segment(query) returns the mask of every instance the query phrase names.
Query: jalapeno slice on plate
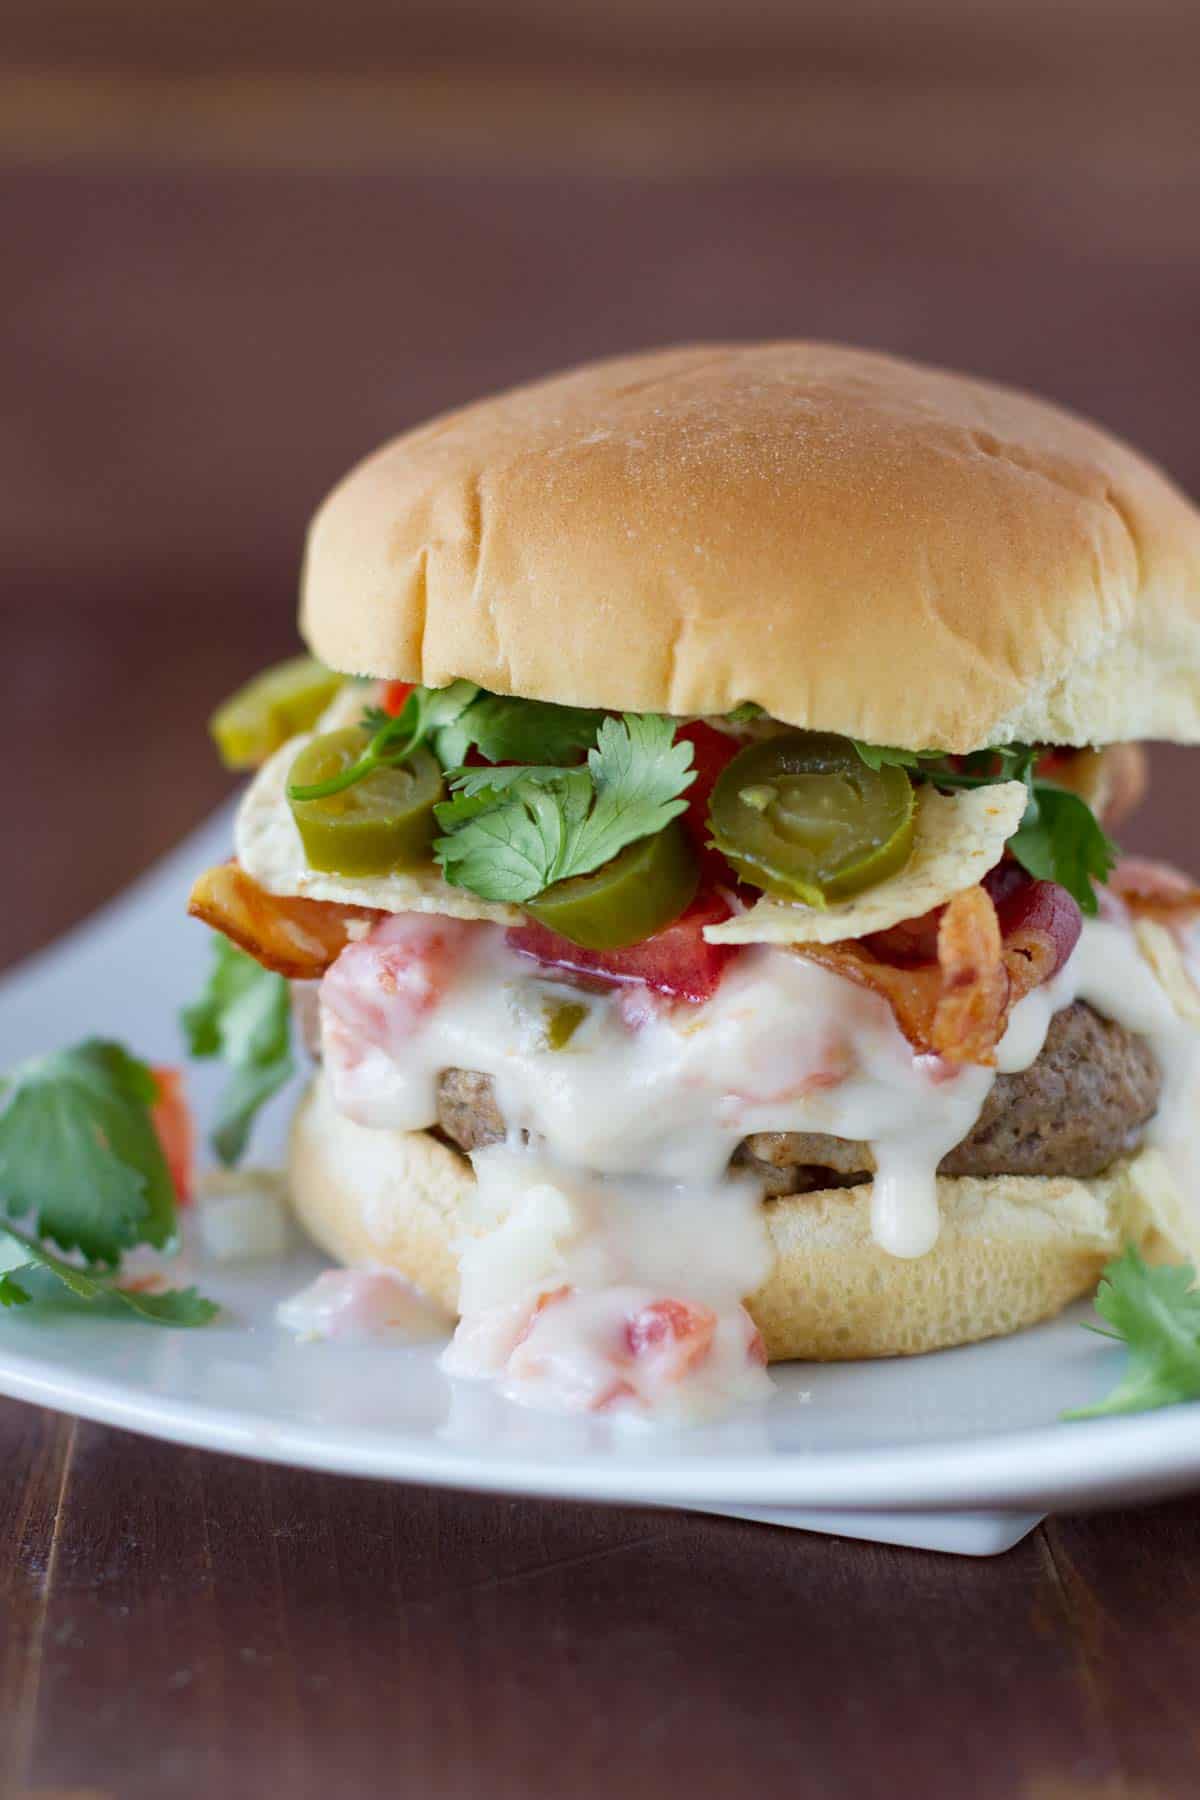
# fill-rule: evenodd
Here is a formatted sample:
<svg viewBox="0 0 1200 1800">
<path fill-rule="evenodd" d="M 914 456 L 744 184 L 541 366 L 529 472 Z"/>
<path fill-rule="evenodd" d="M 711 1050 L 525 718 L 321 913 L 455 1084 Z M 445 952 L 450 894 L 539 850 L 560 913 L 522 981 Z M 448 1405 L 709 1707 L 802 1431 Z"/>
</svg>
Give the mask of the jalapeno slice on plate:
<svg viewBox="0 0 1200 1800">
<path fill-rule="evenodd" d="M 623 948 L 652 936 L 684 912 L 694 897 L 699 883 L 699 865 L 678 822 L 673 822 L 658 833 L 630 845 L 596 871 L 556 883 L 525 905 L 528 913 L 540 923 L 583 948 L 598 950 Z"/>
<path fill-rule="evenodd" d="M 708 816 L 713 842 L 741 877 L 773 895 L 818 907 L 847 898 L 899 871 L 911 853 L 914 824 L 914 791 L 905 770 L 891 765 L 875 771 L 864 762 L 849 740 L 830 734 L 799 732 L 766 739 L 743 750 L 725 768 L 714 787 Z"/>
<path fill-rule="evenodd" d="M 288 799 L 311 868 L 349 877 L 385 874 L 430 865 L 436 826 L 433 807 L 446 796 L 440 766 L 431 751 L 418 747 L 403 765 L 378 767 L 352 786 L 332 796 L 307 800 Z M 290 784 L 299 787 L 315 786 L 341 773 L 361 755 L 369 740 L 367 732 L 352 727 L 320 735 L 298 753 L 290 772 Z"/>
<path fill-rule="evenodd" d="M 312 727 L 343 684 L 344 678 L 309 657 L 297 657 L 268 668 L 234 693 L 212 715 L 209 728 L 224 766 L 239 770 L 257 767 L 293 736 Z"/>
</svg>

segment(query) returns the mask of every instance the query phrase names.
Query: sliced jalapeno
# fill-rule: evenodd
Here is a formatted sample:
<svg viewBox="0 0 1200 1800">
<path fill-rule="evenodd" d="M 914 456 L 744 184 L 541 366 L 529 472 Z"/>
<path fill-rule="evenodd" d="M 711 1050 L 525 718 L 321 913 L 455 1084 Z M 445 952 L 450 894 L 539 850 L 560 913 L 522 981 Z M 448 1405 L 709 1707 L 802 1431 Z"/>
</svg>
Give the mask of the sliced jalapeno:
<svg viewBox="0 0 1200 1800">
<path fill-rule="evenodd" d="M 237 770 L 256 768 L 291 737 L 312 728 L 346 679 L 308 657 L 298 657 L 272 666 L 248 682 L 221 705 L 212 716 L 208 726 L 224 765 Z"/>
<path fill-rule="evenodd" d="M 546 1047 L 552 1051 L 564 1050 L 587 1017 L 589 1009 L 585 1003 L 557 1000 L 546 1006 L 544 1021 Z"/>
<path fill-rule="evenodd" d="M 771 738 L 749 746 L 729 762 L 714 786 L 708 820 L 714 844 L 743 879 L 777 896 L 819 906 L 844 899 L 887 878 L 903 866 L 911 853 L 914 824 L 914 792 L 906 771 L 894 766 L 870 769 L 849 740 L 830 734 L 800 732 Z"/>
<path fill-rule="evenodd" d="M 446 797 L 440 766 L 430 751 L 419 747 L 403 765 L 380 767 L 354 785 L 334 795 L 315 800 L 288 800 L 310 865 L 313 869 L 351 877 L 383 874 L 430 865 L 436 827 L 433 806 Z M 290 782 L 297 786 L 317 785 L 336 775 L 358 758 L 369 739 L 364 731 L 352 727 L 321 735 L 300 751 L 291 767 Z"/>
<path fill-rule="evenodd" d="M 594 950 L 618 949 L 641 942 L 675 920 L 694 899 L 699 879 L 698 863 L 677 821 L 656 834 L 630 845 L 595 872 L 555 883 L 525 907 L 533 918 L 577 945 Z"/>
</svg>

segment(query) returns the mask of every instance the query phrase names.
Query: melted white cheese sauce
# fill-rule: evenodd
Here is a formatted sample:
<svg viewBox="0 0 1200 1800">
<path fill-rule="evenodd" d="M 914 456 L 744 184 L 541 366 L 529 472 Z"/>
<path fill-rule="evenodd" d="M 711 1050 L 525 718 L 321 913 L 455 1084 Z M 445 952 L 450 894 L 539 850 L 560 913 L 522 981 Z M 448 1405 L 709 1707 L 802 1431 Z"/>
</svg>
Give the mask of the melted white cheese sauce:
<svg viewBox="0 0 1200 1800">
<path fill-rule="evenodd" d="M 755 1131 L 812 1132 L 868 1142 L 875 1160 L 871 1221 L 877 1242 L 894 1256 L 921 1256 L 937 1241 L 936 1166 L 973 1128 L 997 1072 L 913 1053 L 884 999 L 803 958 L 764 946 L 745 950 L 704 1006 L 673 1005 L 637 986 L 586 994 L 509 949 L 498 927 L 401 914 L 343 952 L 320 990 L 324 1055 L 338 1108 L 365 1125 L 416 1130 L 436 1123 L 438 1078 L 449 1067 L 490 1075 L 509 1143 L 477 1153 L 479 1233 L 461 1248 L 462 1320 L 445 1364 L 453 1373 L 492 1376 L 506 1393 L 533 1405 L 681 1418 L 699 1416 L 768 1391 L 755 1334 L 741 1304 L 767 1273 L 769 1254 L 758 1189 L 725 1173 L 733 1149 Z M 1200 1085 L 1200 1033 L 1180 1019 L 1123 921 L 1089 921 L 1066 968 L 1014 1008 L 996 1069 L 1017 1072 L 1037 1060 L 1053 1014 L 1078 999 L 1150 1040 L 1165 1078 L 1163 1102 L 1147 1137 L 1165 1151 L 1185 1192 L 1200 1195 L 1200 1169 L 1192 1123 Z M 565 1047 L 551 1049 L 547 1024 L 564 1003 L 587 1008 Z"/>
<path fill-rule="evenodd" d="M 805 1131 L 870 1142 L 876 1159 L 873 1210 L 876 1237 L 894 1255 L 919 1256 L 937 1239 L 935 1171 L 940 1158 L 970 1131 L 994 1079 L 992 1071 L 913 1054 L 884 999 L 803 958 L 767 947 L 748 948 L 730 967 L 713 999 L 702 1005 L 670 1005 L 635 987 L 590 996 L 546 979 L 529 960 L 508 949 L 498 928 L 396 918 L 344 952 L 322 984 L 323 1053 L 339 1109 L 365 1125 L 415 1131 L 436 1123 L 438 1076 L 449 1067 L 488 1073 L 510 1133 L 526 1134 L 563 1167 L 701 1186 L 719 1181 L 738 1142 L 758 1131 Z M 562 1050 L 548 1048 L 547 1010 L 565 1000 L 588 1003 L 588 1015 Z M 1025 1063 L 1039 1052 L 1049 1015 L 1037 1031 L 1016 1033 Z M 1025 1066 L 1011 1059 L 1005 1042 L 1000 1067 Z"/>
<path fill-rule="evenodd" d="M 417 1342 L 441 1335 L 447 1327 L 446 1317 L 427 1296 L 393 1273 L 359 1268 L 325 1270 L 309 1285 L 276 1306 L 276 1322 L 305 1341 L 332 1340 L 359 1342 L 380 1338 Z"/>
<path fill-rule="evenodd" d="M 623 1421 L 692 1420 L 768 1399 L 771 1391 L 761 1339 L 741 1301 L 767 1278 L 772 1257 L 756 1183 L 727 1179 L 705 1188 L 599 1177 L 557 1167 L 527 1153 L 496 1146 L 474 1153 L 479 1232 L 460 1248 L 460 1323 L 442 1365 L 452 1375 L 493 1378 L 502 1393 L 523 1404 L 556 1411 L 601 1411 Z"/>
</svg>

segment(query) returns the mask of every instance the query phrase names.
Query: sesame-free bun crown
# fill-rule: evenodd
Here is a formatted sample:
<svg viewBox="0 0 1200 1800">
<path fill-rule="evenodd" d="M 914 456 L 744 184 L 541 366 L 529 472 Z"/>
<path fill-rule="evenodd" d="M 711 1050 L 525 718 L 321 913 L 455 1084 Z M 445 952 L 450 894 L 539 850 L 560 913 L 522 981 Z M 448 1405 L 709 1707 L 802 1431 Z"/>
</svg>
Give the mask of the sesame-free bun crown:
<svg viewBox="0 0 1200 1800">
<path fill-rule="evenodd" d="M 715 715 L 752 700 L 782 722 L 903 746 L 961 752 L 1012 739 L 1078 745 L 1144 737 L 1200 740 L 1200 515 L 1158 469 L 1101 429 L 1023 393 L 870 352 L 800 342 L 675 348 L 595 364 L 473 404 L 395 439 L 354 470 L 325 501 L 310 528 L 303 585 L 302 628 L 316 655 L 345 672 L 441 684 L 462 676 L 496 692 L 612 709 Z"/>
</svg>

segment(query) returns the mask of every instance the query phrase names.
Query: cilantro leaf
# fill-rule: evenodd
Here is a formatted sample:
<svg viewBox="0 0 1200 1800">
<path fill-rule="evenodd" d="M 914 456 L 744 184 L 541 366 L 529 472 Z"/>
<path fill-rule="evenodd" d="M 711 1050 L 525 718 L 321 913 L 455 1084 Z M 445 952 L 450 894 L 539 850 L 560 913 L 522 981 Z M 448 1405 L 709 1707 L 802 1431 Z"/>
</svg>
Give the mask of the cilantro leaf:
<svg viewBox="0 0 1200 1800">
<path fill-rule="evenodd" d="M 1122 1256 L 1104 1269 L 1095 1302 L 1096 1309 L 1115 1329 L 1106 1334 L 1126 1343 L 1129 1351 L 1128 1367 L 1122 1380 L 1103 1401 L 1063 1415 L 1071 1420 L 1149 1410 L 1184 1401 L 1200 1399 L 1200 1291 L 1196 1287 L 1196 1271 L 1191 1265 L 1148 1266 L 1131 1245 Z"/>
<path fill-rule="evenodd" d="M 291 800 L 306 801 L 331 797 L 357 784 L 379 767 L 394 767 L 404 763 L 428 737 L 451 725 L 480 692 L 475 684 L 458 680 L 441 689 L 414 686 L 398 715 L 392 716 L 376 706 L 365 709 L 359 724 L 370 734 L 368 742 L 356 760 L 338 774 L 322 782 L 307 784 L 288 783 L 287 794 Z"/>
<path fill-rule="evenodd" d="M 439 824 L 450 834 L 436 841 L 434 850 L 449 880 L 487 898 L 521 904 L 561 877 L 554 872 L 565 865 L 569 832 L 585 817 L 594 793 L 588 770 L 537 769 L 472 770 L 463 776 L 464 790 L 436 808 Z M 491 784 L 486 778 L 493 775 L 503 779 Z"/>
<path fill-rule="evenodd" d="M 234 1164 L 244 1151 L 257 1112 L 290 1078 L 294 1069 L 291 1044 L 289 988 L 284 978 L 261 967 L 255 960 L 218 934 L 213 937 L 214 962 L 203 995 L 181 1013 L 181 1023 L 191 1055 L 196 1059 L 221 1058 L 228 1067 L 229 1078 L 221 1096 L 211 1142 L 221 1161 Z"/>
<path fill-rule="evenodd" d="M 1074 793 L 1047 782 L 1034 781 L 1031 803 L 1008 848 L 1024 868 L 1036 878 L 1055 881 L 1071 893 L 1084 913 L 1094 915 L 1099 907 L 1092 881 L 1106 882 L 1119 853 L 1084 800 Z"/>
<path fill-rule="evenodd" d="M 585 767 L 563 769 L 547 765 L 481 770 L 459 770 L 450 775 L 455 797 L 435 809 L 444 834 L 433 847 L 447 879 L 484 897 L 519 904 L 557 882 L 599 868 L 627 845 L 658 832 L 687 807 L 682 795 L 695 778 L 689 741 L 675 741 L 675 722 L 658 715 L 626 715 L 602 720 Z"/>
<path fill-rule="evenodd" d="M 573 762 L 580 752 L 593 748 L 605 714 L 601 711 L 482 693 L 459 715 L 454 723 L 438 731 L 433 745 L 444 767 L 460 766 L 472 745 L 491 763 L 540 764 L 564 765 Z"/>
<path fill-rule="evenodd" d="M 911 770 L 919 770 L 923 761 L 933 759 L 937 753 L 912 751 L 890 746 L 874 746 L 857 739 L 850 739 L 864 764 L 877 772 L 885 766 L 897 766 Z"/>
<path fill-rule="evenodd" d="M 0 1239 L 0 1261 L 6 1266 L 0 1278 L 0 1306 L 22 1305 L 48 1297 L 53 1290 L 37 1279 L 43 1273 L 52 1277 L 77 1300 L 90 1304 L 98 1302 L 117 1302 L 141 1318 L 163 1325 L 193 1327 L 209 1323 L 219 1311 L 216 1304 L 200 1296 L 194 1288 L 148 1292 L 121 1286 L 114 1276 L 97 1274 L 62 1259 L 22 1232 L 7 1227 Z"/>
<path fill-rule="evenodd" d="M 598 734 L 596 747 L 589 753 L 588 764 L 596 789 L 596 807 L 577 830 L 570 873 L 586 873 L 612 858 L 626 843 L 654 834 L 687 808 L 681 794 L 695 781 L 690 742 L 676 739 L 675 721 L 658 715 L 626 714 L 621 720 L 606 718 Z"/>
<path fill-rule="evenodd" d="M 167 1165 L 150 1113 L 158 1092 L 151 1070 L 115 1043 L 89 1039 L 77 1046 L 20 1065 L 6 1083 L 7 1104 L 0 1116 L 0 1206 L 11 1218 L 35 1217 L 38 1236 L 51 1238 L 64 1249 L 79 1249 L 89 1261 L 116 1265 L 124 1249 L 143 1242 L 162 1248 L 175 1232 L 175 1195 Z"/>
</svg>

